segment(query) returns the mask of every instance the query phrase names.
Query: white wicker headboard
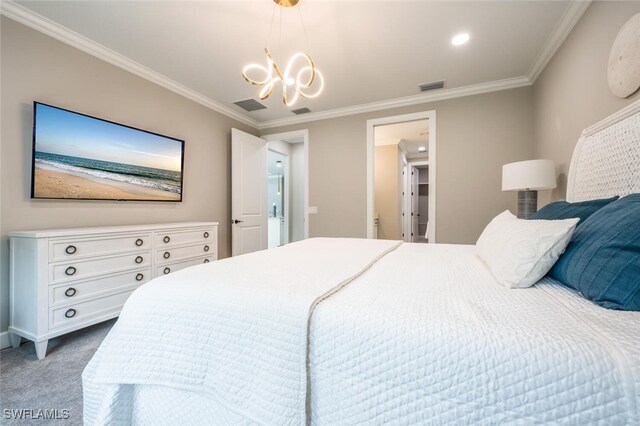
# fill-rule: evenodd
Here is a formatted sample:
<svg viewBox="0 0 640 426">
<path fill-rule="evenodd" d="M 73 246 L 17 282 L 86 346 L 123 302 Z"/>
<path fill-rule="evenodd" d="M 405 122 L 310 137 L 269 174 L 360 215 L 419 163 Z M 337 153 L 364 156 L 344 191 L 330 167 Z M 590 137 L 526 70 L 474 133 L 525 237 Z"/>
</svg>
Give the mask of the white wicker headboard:
<svg viewBox="0 0 640 426">
<path fill-rule="evenodd" d="M 610 197 L 616 195 L 622 196 L 640 192 L 640 99 L 594 125 L 589 127 L 584 130 L 575 147 L 569 170 L 567 189 L 567 201 L 573 202 Z"/>
</svg>

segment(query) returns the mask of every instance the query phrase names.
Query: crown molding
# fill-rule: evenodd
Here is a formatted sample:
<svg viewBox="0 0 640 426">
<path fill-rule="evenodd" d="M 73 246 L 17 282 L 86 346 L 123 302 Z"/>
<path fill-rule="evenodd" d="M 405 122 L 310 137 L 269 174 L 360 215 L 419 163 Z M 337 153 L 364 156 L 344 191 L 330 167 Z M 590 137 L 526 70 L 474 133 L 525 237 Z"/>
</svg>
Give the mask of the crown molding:
<svg viewBox="0 0 640 426">
<path fill-rule="evenodd" d="M 0 13 L 16 21 L 145 79 L 215 111 L 259 130 L 364 113 L 480 94 L 532 85 L 564 41 L 590 4 L 591 0 L 572 1 L 542 48 L 527 75 L 513 78 L 448 89 L 442 89 L 434 92 L 322 111 L 301 116 L 289 117 L 260 122 L 228 107 L 141 64 L 32 11 L 17 4 L 11 0 L 0 0 Z"/>
<path fill-rule="evenodd" d="M 408 106 L 486 93 L 528 86 L 532 85 L 526 76 L 522 76 L 513 78 L 478 84 L 448 89 L 442 89 L 432 93 L 426 93 L 388 100 L 369 103 L 306 114 L 299 117 L 291 117 L 260 122 L 258 126 L 260 130 L 276 127 L 309 122 L 364 113 Z"/>
<path fill-rule="evenodd" d="M 216 101 L 155 71 L 69 29 L 36 13 L 17 4 L 10 0 L 1 0 L 0 5 L 0 14 L 27 26 L 98 58 L 165 88 L 215 111 L 243 123 L 257 128 L 259 123 L 255 120 L 244 115 Z"/>
<path fill-rule="evenodd" d="M 529 81 L 533 84 L 545 68 L 582 16 L 591 3 L 591 0 L 580 0 L 578 1 L 571 1 L 554 29 L 547 39 L 542 49 L 541 49 L 527 74 Z"/>
</svg>

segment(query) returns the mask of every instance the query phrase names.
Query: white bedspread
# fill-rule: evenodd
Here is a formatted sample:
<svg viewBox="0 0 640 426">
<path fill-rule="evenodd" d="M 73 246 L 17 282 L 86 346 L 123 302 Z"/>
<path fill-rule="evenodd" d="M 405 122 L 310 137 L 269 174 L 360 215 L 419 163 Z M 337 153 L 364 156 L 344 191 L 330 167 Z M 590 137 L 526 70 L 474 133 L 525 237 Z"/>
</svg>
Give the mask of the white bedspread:
<svg viewBox="0 0 640 426">
<path fill-rule="evenodd" d="M 305 424 L 306 368 L 308 317 L 315 303 L 355 278 L 379 258 L 398 246 L 398 241 L 370 241 L 355 239 L 312 239 L 300 243 L 191 268 L 156 279 L 137 290 L 127 302 L 118 321 L 103 343 L 83 374 L 85 424 L 127 423 L 131 418 L 120 404 L 129 404 L 133 393 L 129 384 L 156 385 L 206 394 L 227 410 L 251 421 L 264 424 Z M 103 387 L 110 392 L 100 392 L 100 385 L 116 385 Z"/>
<path fill-rule="evenodd" d="M 639 425 L 638 409 L 640 394 L 640 313 L 606 310 L 549 281 L 527 289 L 509 289 L 497 284 L 484 266 L 474 255 L 473 246 L 405 244 L 381 260 L 356 281 L 317 307 L 311 325 L 310 337 L 311 403 L 312 423 L 320 425 L 341 424 L 573 424 Z"/>
<path fill-rule="evenodd" d="M 383 256 L 354 281 L 316 306 L 309 324 L 309 423 L 321 425 L 348 424 L 583 424 L 640 425 L 640 313 L 605 310 L 549 280 L 527 289 L 509 289 L 498 285 L 474 254 L 472 246 L 405 244 Z M 167 278 L 143 287 L 84 373 L 85 414 L 90 423 L 128 424 L 304 424 L 301 383 L 305 383 L 298 342 L 286 324 L 298 322 L 287 313 L 299 310 L 289 305 L 301 293 L 302 301 L 315 299 L 306 290 L 290 288 L 292 298 L 285 303 L 270 294 L 271 277 L 256 289 L 251 286 L 262 277 L 253 268 L 238 270 L 230 260 L 220 271 L 199 267 Z M 316 262 L 305 260 L 306 245 L 293 245 L 269 255 L 269 261 L 260 261 L 266 277 L 278 276 L 285 264 L 295 269 L 283 275 L 285 282 L 300 274 L 312 288 L 331 288 L 317 280 L 340 281 L 343 276 L 352 276 L 368 266 L 369 260 L 392 247 L 365 240 L 356 248 L 354 241 L 315 240 L 316 248 L 332 249 Z M 273 321 L 257 334 L 224 318 L 237 318 L 235 311 L 249 312 L 245 299 L 254 300 L 251 310 L 276 304 L 269 316 Z M 220 307 L 222 314 L 193 315 L 192 298 L 198 305 Z M 137 381 L 127 380 L 118 370 L 130 371 L 141 367 Z M 236 302 L 227 294 L 232 285 L 243 288 Z M 207 276 L 211 292 L 192 282 Z M 155 369 L 162 369 L 169 382 L 157 381 Z M 286 348 L 277 353 L 280 341 L 288 341 Z M 254 314 L 256 323 L 262 320 L 262 313 Z M 188 292 L 195 293 L 185 305 Z M 151 312 L 170 310 L 157 316 Z"/>
</svg>

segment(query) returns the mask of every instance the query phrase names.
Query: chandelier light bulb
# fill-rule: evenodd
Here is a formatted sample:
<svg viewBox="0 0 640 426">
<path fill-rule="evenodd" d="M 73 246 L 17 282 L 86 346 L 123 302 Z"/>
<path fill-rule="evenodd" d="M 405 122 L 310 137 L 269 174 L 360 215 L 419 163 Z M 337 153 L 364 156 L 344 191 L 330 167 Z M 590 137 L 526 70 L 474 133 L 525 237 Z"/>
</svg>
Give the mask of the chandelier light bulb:
<svg viewBox="0 0 640 426">
<path fill-rule="evenodd" d="M 289 60 L 283 74 L 273 58 L 269 49 L 265 47 L 264 51 L 267 58 L 267 65 L 265 66 L 258 64 L 250 64 L 244 67 L 242 74 L 244 78 L 248 83 L 262 87 L 259 96 L 262 101 L 269 98 L 278 82 L 282 82 L 282 95 L 283 103 L 287 106 L 293 105 L 301 96 L 305 98 L 315 98 L 321 93 L 324 87 L 324 79 L 320 71 L 316 69 L 315 65 L 312 59 L 308 54 L 301 52 L 295 53 Z M 315 91 L 306 92 L 314 86 Z M 297 73 L 294 79 L 294 73 L 297 69 Z"/>
</svg>

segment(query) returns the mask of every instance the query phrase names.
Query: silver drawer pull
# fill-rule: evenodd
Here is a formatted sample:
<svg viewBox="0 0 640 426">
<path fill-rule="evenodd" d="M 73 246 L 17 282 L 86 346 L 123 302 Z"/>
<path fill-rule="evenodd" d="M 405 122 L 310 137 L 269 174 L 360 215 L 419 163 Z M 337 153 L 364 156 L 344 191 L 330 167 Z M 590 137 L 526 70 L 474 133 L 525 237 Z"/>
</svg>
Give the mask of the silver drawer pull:
<svg viewBox="0 0 640 426">
<path fill-rule="evenodd" d="M 205 238 L 209 238 L 209 234 L 210 235 L 208 232 L 204 232 L 203 237 Z"/>
<path fill-rule="evenodd" d="M 144 277 L 144 276 L 142 273 L 138 273 L 136 276 L 136 280 L 139 281 L 141 281 Z"/>
<path fill-rule="evenodd" d="M 164 273 L 165 274 L 169 274 L 171 271 L 169 267 L 165 267 L 163 271 Z"/>
<path fill-rule="evenodd" d="M 135 262 L 138 264 L 142 263 L 144 259 L 142 258 L 144 257 L 138 256 L 135 258 Z"/>
<path fill-rule="evenodd" d="M 77 312 L 75 309 L 71 308 L 65 312 L 65 317 L 67 318 L 71 318 L 75 316 Z"/>
<path fill-rule="evenodd" d="M 65 291 L 64 295 L 68 297 L 72 297 L 76 294 L 77 290 L 75 288 L 71 287 L 66 290 Z"/>
<path fill-rule="evenodd" d="M 70 255 L 76 253 L 77 249 L 74 245 L 70 245 L 66 247 L 65 252 Z"/>
<path fill-rule="evenodd" d="M 75 267 L 71 266 L 65 270 L 65 274 L 68 276 L 70 276 L 74 275 L 77 271 L 77 269 Z"/>
<path fill-rule="evenodd" d="M 169 243 L 171 239 L 170 238 L 169 236 L 165 236 L 163 239 L 164 243 Z"/>
<path fill-rule="evenodd" d="M 139 238 L 135 241 L 135 245 L 139 247 L 143 245 L 144 243 L 145 242 L 141 239 Z"/>
<path fill-rule="evenodd" d="M 211 261 L 208 259 L 204 259 L 204 263 L 208 263 Z"/>
<path fill-rule="evenodd" d="M 164 259 L 168 259 L 170 256 L 170 252 L 165 252 L 163 255 Z"/>
<path fill-rule="evenodd" d="M 209 251 L 210 247 L 207 245 L 204 246 L 204 251 L 207 252 Z"/>
</svg>

